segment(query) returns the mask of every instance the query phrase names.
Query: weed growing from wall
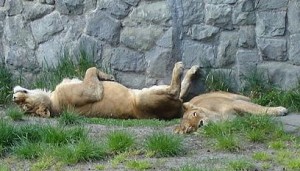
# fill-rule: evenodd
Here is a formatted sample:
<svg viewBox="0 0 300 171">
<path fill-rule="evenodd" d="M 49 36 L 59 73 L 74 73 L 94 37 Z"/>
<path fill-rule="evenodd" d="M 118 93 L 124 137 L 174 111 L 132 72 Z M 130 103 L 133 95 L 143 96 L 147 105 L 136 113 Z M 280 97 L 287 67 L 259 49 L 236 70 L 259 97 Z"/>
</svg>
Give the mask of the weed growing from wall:
<svg viewBox="0 0 300 171">
<path fill-rule="evenodd" d="M 13 85 L 12 75 L 8 69 L 3 65 L 5 64 L 0 64 L 0 104 L 4 104 L 10 101 L 11 101 L 12 95 L 11 97 Z"/>
<path fill-rule="evenodd" d="M 103 64 L 99 65 L 95 63 L 94 56 L 91 56 L 87 54 L 84 50 L 81 50 L 79 56 L 74 59 L 74 58 L 70 56 L 67 52 L 64 53 L 58 62 L 56 66 L 50 65 L 51 64 L 46 64 L 43 68 L 40 75 L 37 78 L 35 82 L 32 87 L 35 88 L 46 88 L 52 90 L 54 90 L 55 86 L 60 83 L 63 79 L 64 78 L 71 78 L 69 79 L 75 78 L 82 79 L 84 76 L 87 69 L 91 67 L 96 67 L 104 72 L 108 74 L 113 74 L 112 70 L 111 70 L 110 66 L 105 65 Z"/>
<path fill-rule="evenodd" d="M 215 71 L 211 70 L 206 72 L 205 80 L 204 80 L 207 91 L 226 91 L 226 92 L 230 91 L 230 92 L 234 91 L 234 84 L 236 81 L 234 78 L 233 74 L 231 71 L 229 72 Z"/>
</svg>

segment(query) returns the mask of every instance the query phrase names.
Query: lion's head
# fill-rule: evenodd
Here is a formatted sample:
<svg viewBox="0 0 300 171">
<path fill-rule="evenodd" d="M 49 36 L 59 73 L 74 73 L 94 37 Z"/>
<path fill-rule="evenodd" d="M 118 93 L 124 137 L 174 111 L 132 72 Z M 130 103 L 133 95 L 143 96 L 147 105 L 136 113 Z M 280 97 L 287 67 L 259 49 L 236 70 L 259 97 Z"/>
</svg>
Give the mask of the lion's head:
<svg viewBox="0 0 300 171">
<path fill-rule="evenodd" d="M 197 131 L 198 128 L 205 124 L 207 117 L 206 119 L 205 111 L 203 108 L 199 107 L 197 107 L 187 102 L 183 104 L 184 114 L 181 120 L 180 125 L 176 126 L 174 130 L 175 133 L 183 134 L 187 133 L 191 133 Z"/>
<path fill-rule="evenodd" d="M 13 90 L 14 94 L 13 95 L 13 102 L 17 104 L 25 113 L 27 113 L 38 116 L 45 117 L 50 117 L 51 102 L 50 98 L 51 92 L 38 89 L 32 90 L 27 89 L 19 86 L 15 86 Z"/>
</svg>

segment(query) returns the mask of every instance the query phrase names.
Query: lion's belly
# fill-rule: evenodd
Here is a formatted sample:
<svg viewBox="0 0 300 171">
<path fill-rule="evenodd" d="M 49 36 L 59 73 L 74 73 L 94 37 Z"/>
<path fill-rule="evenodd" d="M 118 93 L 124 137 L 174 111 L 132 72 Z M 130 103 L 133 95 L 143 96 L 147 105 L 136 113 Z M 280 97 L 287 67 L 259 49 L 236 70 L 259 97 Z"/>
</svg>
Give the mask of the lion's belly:
<svg viewBox="0 0 300 171">
<path fill-rule="evenodd" d="M 134 97 L 130 90 L 122 85 L 118 83 L 114 82 L 103 82 L 104 90 L 103 98 L 99 101 L 92 103 L 79 107 L 75 108 L 77 109 L 75 110 L 85 116 L 94 117 L 99 117 L 120 118 L 136 118 L 134 112 L 133 107 L 134 109 Z"/>
</svg>

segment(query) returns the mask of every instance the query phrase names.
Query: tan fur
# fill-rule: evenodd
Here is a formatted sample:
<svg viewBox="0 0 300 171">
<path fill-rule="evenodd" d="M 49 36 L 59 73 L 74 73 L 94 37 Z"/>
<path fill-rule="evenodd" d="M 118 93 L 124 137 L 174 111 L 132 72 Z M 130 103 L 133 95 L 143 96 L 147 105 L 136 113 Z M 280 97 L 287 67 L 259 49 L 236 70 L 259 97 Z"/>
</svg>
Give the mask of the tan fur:
<svg viewBox="0 0 300 171">
<path fill-rule="evenodd" d="M 236 94 L 225 92 L 210 92 L 212 93 L 203 94 L 195 97 L 188 102 L 184 103 L 184 114 L 182 119 L 180 125 L 176 127 L 174 131 L 177 133 L 188 133 L 196 131 L 198 127 L 211 121 L 214 122 L 216 121 L 229 119 L 239 114 L 245 113 L 249 113 L 255 115 L 266 115 L 279 116 L 287 114 L 287 109 L 283 107 L 266 107 L 262 106 L 252 103 L 248 97 Z"/>
<path fill-rule="evenodd" d="M 46 108 L 50 111 L 51 115 L 60 114 L 65 108 L 70 108 L 84 116 L 93 117 L 125 118 L 136 118 L 140 119 L 147 118 L 152 118 L 167 119 L 178 118 L 182 116 L 182 102 L 179 97 L 181 86 L 181 77 L 183 69 L 183 64 L 179 62 L 174 65 L 171 83 L 170 85 L 163 85 L 146 88 L 140 90 L 128 88 L 116 82 L 110 81 L 101 81 L 107 78 L 111 78 L 94 67 L 87 70 L 84 79 L 81 81 L 77 79 L 64 79 L 46 99 L 42 99 L 43 103 L 37 102 L 33 96 L 21 91 L 14 91 L 15 102 L 21 106 L 31 106 L 27 112 L 32 112 L 37 114 L 39 106 L 47 104 Z M 20 98 L 26 99 L 21 102 L 15 99 L 22 99 Z"/>
</svg>

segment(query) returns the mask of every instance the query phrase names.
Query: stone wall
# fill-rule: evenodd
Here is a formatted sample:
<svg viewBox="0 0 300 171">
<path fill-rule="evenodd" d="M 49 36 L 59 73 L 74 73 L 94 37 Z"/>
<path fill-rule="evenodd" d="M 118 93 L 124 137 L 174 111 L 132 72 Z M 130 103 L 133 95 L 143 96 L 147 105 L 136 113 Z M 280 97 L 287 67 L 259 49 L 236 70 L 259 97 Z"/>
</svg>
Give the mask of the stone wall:
<svg viewBox="0 0 300 171">
<path fill-rule="evenodd" d="M 208 68 L 231 74 L 238 86 L 242 86 L 241 81 L 244 76 L 257 69 L 265 73 L 270 77 L 271 81 L 285 89 L 293 88 L 297 83 L 300 73 L 300 1 L 295 0 L 157 0 L 26 0 L 0 0 L 0 56 L 8 67 L 16 74 L 21 73 L 29 78 L 39 73 L 42 66 L 51 64 L 55 65 L 66 49 L 73 56 L 78 56 L 80 48 L 95 56 L 95 63 L 109 64 L 116 74 L 117 79 L 122 83 L 130 87 L 139 88 L 156 84 L 164 84 L 169 83 L 173 65 L 177 61 L 183 61 L 186 69 L 196 64 L 204 68 Z"/>
</svg>

